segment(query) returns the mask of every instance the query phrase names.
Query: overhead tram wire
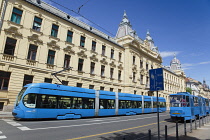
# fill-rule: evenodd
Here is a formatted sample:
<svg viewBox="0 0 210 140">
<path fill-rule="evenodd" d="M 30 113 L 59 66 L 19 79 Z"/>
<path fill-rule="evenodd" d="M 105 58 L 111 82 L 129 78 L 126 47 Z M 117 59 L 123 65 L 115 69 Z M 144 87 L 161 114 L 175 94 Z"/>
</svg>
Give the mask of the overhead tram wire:
<svg viewBox="0 0 210 140">
<path fill-rule="evenodd" d="M 88 0 L 86 2 L 78 8 L 78 13 L 79 13 L 81 8 L 90 1 Z"/>
<path fill-rule="evenodd" d="M 115 35 L 107 30 L 100 26 L 94 22 L 90 20 L 84 16 L 79 13 L 74 11 L 74 10 L 68 8 L 52 0 L 48 0 L 68 10 L 82 17 L 91 23 L 95 25 L 101 29 L 105 31 L 114 37 Z M 86 1 L 85 5 L 87 3 Z M 81 5 L 80 7 L 82 7 Z M 83 5 L 84 5 L 84 4 L 83 3 Z"/>
</svg>

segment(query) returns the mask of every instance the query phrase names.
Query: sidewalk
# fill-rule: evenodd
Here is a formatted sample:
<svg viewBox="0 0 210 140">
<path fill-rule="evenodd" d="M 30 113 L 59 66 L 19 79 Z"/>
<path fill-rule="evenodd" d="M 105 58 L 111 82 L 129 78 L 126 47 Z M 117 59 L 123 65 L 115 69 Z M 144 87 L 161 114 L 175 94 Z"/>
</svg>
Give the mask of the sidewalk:
<svg viewBox="0 0 210 140">
<path fill-rule="evenodd" d="M 6 112 L 0 111 L 0 119 L 9 119 L 9 118 L 13 119 L 14 118 L 12 114 L 12 112 Z"/>
<path fill-rule="evenodd" d="M 190 131 L 190 129 L 189 127 L 187 127 L 187 136 L 184 136 L 184 130 L 182 129 L 183 130 L 179 130 L 179 136 L 179 140 L 210 140 L 210 122 L 207 123 L 203 125 L 201 125 L 200 129 L 197 123 L 197 128 L 195 131 L 195 127 L 193 124 L 192 129 L 192 133 L 188 132 Z M 172 134 L 171 133 L 169 137 L 168 135 L 168 139 L 172 140 L 176 140 L 176 134 L 174 131 Z M 181 134 L 180 131 L 182 132 Z"/>
</svg>

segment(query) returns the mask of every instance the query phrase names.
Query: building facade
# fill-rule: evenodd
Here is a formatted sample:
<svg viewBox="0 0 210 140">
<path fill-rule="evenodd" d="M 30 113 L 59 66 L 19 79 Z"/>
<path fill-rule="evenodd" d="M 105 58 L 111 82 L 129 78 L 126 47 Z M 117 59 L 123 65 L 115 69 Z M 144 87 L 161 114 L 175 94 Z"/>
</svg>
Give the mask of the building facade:
<svg viewBox="0 0 210 140">
<path fill-rule="evenodd" d="M 122 21 L 119 26 L 118 32 L 114 38 L 86 24 L 46 3 L 39 0 L 0 0 L 1 9 L 0 30 L 0 110 L 11 111 L 17 95 L 25 84 L 32 83 L 40 83 L 44 82 L 53 83 L 60 83 L 57 79 L 52 76 L 52 73 L 71 67 L 72 68 L 57 75 L 64 85 L 74 86 L 99 90 L 103 90 L 153 96 L 153 93 L 149 91 L 149 69 L 161 68 L 162 59 L 148 31 L 145 40 L 138 37 L 131 25 L 125 12 L 124 13 Z M 167 98 L 171 91 L 161 91 L 159 96 Z M 176 80 L 177 85 L 183 84 L 182 81 L 171 77 L 170 81 Z M 184 78 L 175 74 L 178 79 Z M 180 92 L 185 88 L 179 87 Z"/>
</svg>

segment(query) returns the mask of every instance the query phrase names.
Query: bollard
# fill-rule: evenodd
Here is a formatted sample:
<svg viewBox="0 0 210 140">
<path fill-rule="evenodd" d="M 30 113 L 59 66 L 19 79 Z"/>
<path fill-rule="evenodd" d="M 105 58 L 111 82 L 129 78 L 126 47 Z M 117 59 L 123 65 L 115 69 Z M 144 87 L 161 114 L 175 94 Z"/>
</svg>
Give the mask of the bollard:
<svg viewBox="0 0 210 140">
<path fill-rule="evenodd" d="M 192 133 L 192 119 L 190 119 L 190 133 Z"/>
<path fill-rule="evenodd" d="M 167 125 L 165 125 L 165 140 L 167 140 Z"/>
<path fill-rule="evenodd" d="M 176 140 L 179 140 L 178 133 L 178 121 L 176 121 Z"/>
<path fill-rule="evenodd" d="M 197 121 L 195 117 L 195 131 L 197 128 Z"/>
<path fill-rule="evenodd" d="M 151 140 L 151 130 L 150 129 L 148 130 L 149 140 Z"/>
<path fill-rule="evenodd" d="M 199 118 L 199 129 L 201 127 L 200 120 L 200 115 Z"/>
<path fill-rule="evenodd" d="M 184 132 L 185 136 L 187 136 L 186 125 L 186 120 L 184 120 Z"/>
</svg>

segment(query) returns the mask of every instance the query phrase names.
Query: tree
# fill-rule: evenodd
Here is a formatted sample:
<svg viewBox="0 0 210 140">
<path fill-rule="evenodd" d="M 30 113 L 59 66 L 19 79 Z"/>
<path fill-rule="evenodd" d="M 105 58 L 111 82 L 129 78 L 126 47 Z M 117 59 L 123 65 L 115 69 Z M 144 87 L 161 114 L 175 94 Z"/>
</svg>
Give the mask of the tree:
<svg viewBox="0 0 210 140">
<path fill-rule="evenodd" d="M 188 93 L 192 94 L 192 89 L 188 87 L 186 87 L 186 92 L 190 92 Z"/>
</svg>

